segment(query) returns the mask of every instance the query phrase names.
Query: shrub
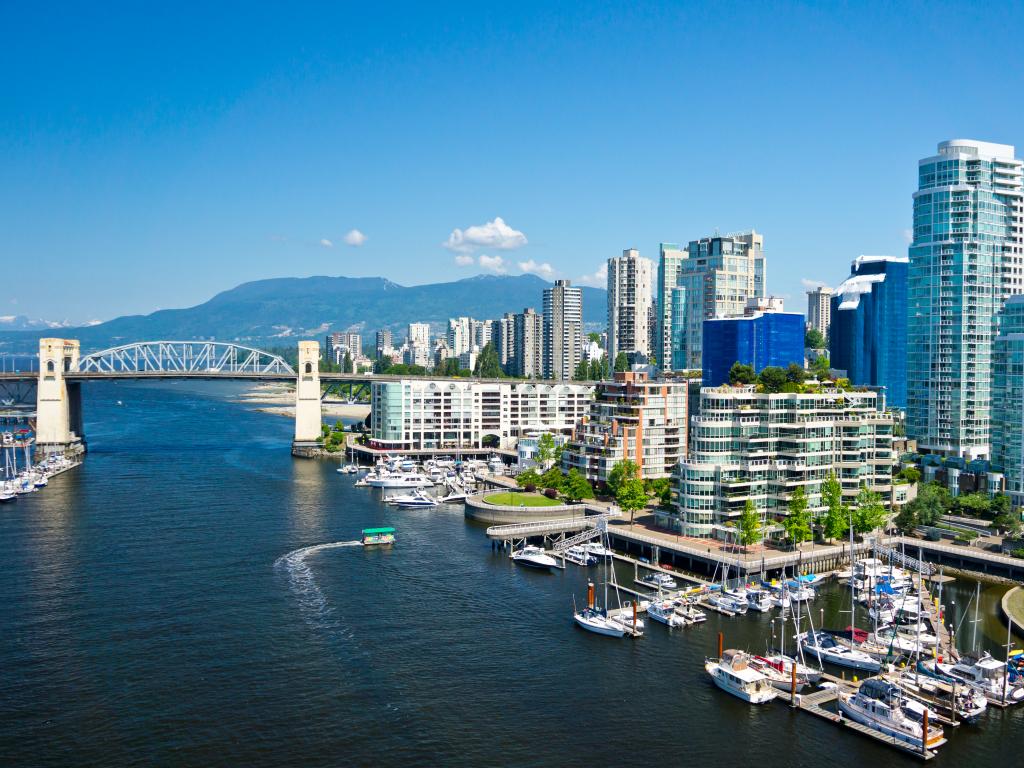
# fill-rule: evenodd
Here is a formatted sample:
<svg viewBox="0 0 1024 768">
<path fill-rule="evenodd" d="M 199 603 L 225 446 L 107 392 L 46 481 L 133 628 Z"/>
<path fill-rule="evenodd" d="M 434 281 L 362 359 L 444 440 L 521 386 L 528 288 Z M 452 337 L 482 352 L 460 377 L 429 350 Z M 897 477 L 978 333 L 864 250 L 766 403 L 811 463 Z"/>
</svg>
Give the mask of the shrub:
<svg viewBox="0 0 1024 768">
<path fill-rule="evenodd" d="M 557 490 L 553 488 L 548 488 L 543 491 L 545 496 L 551 499 L 557 499 L 559 494 Z"/>
<path fill-rule="evenodd" d="M 537 491 L 537 487 L 534 483 L 529 483 L 525 486 L 524 490 L 529 493 L 533 493 Z"/>
</svg>

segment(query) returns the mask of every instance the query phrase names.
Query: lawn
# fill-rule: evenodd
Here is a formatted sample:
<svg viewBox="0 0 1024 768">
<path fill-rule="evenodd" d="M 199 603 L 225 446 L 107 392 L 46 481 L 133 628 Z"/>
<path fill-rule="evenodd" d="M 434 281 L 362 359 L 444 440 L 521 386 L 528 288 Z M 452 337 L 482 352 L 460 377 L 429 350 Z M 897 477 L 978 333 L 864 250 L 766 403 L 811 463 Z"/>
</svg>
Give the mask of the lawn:
<svg viewBox="0 0 1024 768">
<path fill-rule="evenodd" d="M 545 507 L 552 506 L 560 506 L 562 501 L 550 499 L 543 495 L 531 493 L 499 492 L 484 497 L 484 501 L 490 504 L 508 506 Z"/>
<path fill-rule="evenodd" d="M 1019 627 L 1024 619 L 1024 589 L 1017 588 L 1007 602 L 1008 611 L 1012 616 L 1015 622 Z"/>
</svg>

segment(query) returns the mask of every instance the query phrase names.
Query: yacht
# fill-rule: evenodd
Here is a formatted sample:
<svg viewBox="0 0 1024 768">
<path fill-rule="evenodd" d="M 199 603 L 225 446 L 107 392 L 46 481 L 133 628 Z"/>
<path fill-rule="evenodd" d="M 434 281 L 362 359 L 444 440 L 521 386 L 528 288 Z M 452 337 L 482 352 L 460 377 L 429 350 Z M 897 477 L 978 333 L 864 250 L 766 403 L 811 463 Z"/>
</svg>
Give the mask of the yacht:
<svg viewBox="0 0 1024 768">
<path fill-rule="evenodd" d="M 745 597 L 741 599 L 722 592 L 712 592 L 708 598 L 708 603 L 718 608 L 733 613 L 744 614 L 748 611 L 748 606 Z"/>
<path fill-rule="evenodd" d="M 630 634 L 635 637 L 639 637 L 643 635 L 643 631 L 645 627 L 643 620 L 639 619 L 636 614 L 631 603 L 627 602 L 619 609 L 619 613 L 611 617 L 610 620 L 621 625 L 626 633 Z"/>
<path fill-rule="evenodd" d="M 643 577 L 639 580 L 647 585 L 661 589 L 673 590 L 678 588 L 677 582 L 670 576 L 666 574 L 658 572 L 654 572 Z"/>
<path fill-rule="evenodd" d="M 747 592 L 746 599 L 747 605 L 749 609 L 761 612 L 766 612 L 770 610 L 772 606 L 772 602 L 769 593 L 763 590 L 751 590 Z"/>
<path fill-rule="evenodd" d="M 518 564 L 536 569 L 547 570 L 559 566 L 554 557 L 548 554 L 540 547 L 532 545 L 527 545 L 512 554 L 512 560 Z"/>
<path fill-rule="evenodd" d="M 691 604 L 687 603 L 683 603 L 675 608 L 675 612 L 685 620 L 687 624 L 693 624 L 705 622 L 707 618 L 706 614 Z"/>
<path fill-rule="evenodd" d="M 1021 703 L 1024 699 L 1024 687 L 1019 683 L 1013 683 L 1007 680 L 1007 667 L 1005 663 L 994 658 L 985 651 L 979 656 L 966 655 L 955 663 L 946 663 L 939 661 L 921 662 L 925 672 L 931 665 L 933 675 L 951 682 L 965 683 L 980 691 L 990 700 L 1003 702 L 1005 693 L 1005 702 L 1011 704 Z"/>
<path fill-rule="evenodd" d="M 916 675 L 906 670 L 900 678 L 895 681 L 908 697 L 919 697 L 941 707 L 967 722 L 975 722 L 987 709 L 987 699 L 981 692 L 967 685 L 957 687 L 955 699 L 951 690 L 946 690 L 939 681 L 927 675 Z"/>
<path fill-rule="evenodd" d="M 566 549 L 562 552 L 564 558 L 569 561 L 577 565 L 585 567 L 596 565 L 598 562 L 598 558 L 591 554 L 582 546 L 574 546 Z"/>
<path fill-rule="evenodd" d="M 366 484 L 371 487 L 398 489 L 413 488 L 421 488 L 433 486 L 433 482 L 425 476 L 414 472 L 405 472 L 401 473 L 379 473 L 374 476 L 367 476 L 366 480 Z"/>
<path fill-rule="evenodd" d="M 793 666 L 785 667 L 780 663 L 770 661 L 764 657 L 755 655 L 749 658 L 750 666 L 765 675 L 773 686 L 781 691 L 790 692 L 793 686 Z M 810 683 L 806 676 L 801 675 L 798 668 L 796 679 L 796 693 L 800 691 Z"/>
<path fill-rule="evenodd" d="M 354 474 L 358 473 L 359 469 L 357 465 L 352 464 L 349 464 L 338 467 L 335 471 L 342 474 Z"/>
<path fill-rule="evenodd" d="M 647 606 L 647 615 L 652 619 L 661 623 L 665 624 L 671 628 L 685 626 L 687 622 L 683 615 L 677 614 L 677 606 L 673 601 L 667 600 L 654 600 Z"/>
<path fill-rule="evenodd" d="M 599 559 L 612 558 L 613 556 L 613 551 L 609 548 L 605 546 L 603 542 L 592 541 L 582 545 L 583 548 L 591 555 Z"/>
<path fill-rule="evenodd" d="M 770 666 L 786 675 L 788 681 L 792 673 L 792 668 L 795 664 L 797 670 L 798 682 L 802 679 L 808 683 L 815 685 L 819 683 L 823 675 L 823 671 L 804 664 L 798 660 L 780 652 L 773 652 L 763 656 L 755 655 L 754 660 Z M 785 690 L 789 690 L 788 686 Z"/>
<path fill-rule="evenodd" d="M 881 664 L 875 659 L 866 653 L 840 645 L 831 634 L 821 631 L 800 633 L 796 639 L 805 652 L 814 656 L 821 662 L 826 662 L 858 670 L 873 672 L 880 672 Z"/>
<path fill-rule="evenodd" d="M 7 483 L 0 483 L 0 503 L 8 503 L 16 501 L 17 495 L 12 486 Z"/>
<path fill-rule="evenodd" d="M 902 691 L 890 682 L 876 678 L 864 680 L 855 693 L 839 692 L 838 705 L 840 712 L 851 719 L 918 749 L 939 747 L 946 742 L 941 726 L 929 724 L 927 733 L 923 733 L 923 724 L 908 710 Z"/>
<path fill-rule="evenodd" d="M 794 581 L 787 582 L 787 589 L 791 601 L 796 602 L 809 602 L 814 600 L 816 596 L 815 590 L 810 586 L 805 583 Z"/>
<path fill-rule="evenodd" d="M 598 634 L 615 637 L 623 637 L 626 632 L 622 624 L 612 621 L 602 612 L 594 608 L 587 608 L 574 614 L 574 621 L 582 628 Z"/>
<path fill-rule="evenodd" d="M 705 664 L 705 669 L 719 688 L 747 702 L 757 704 L 765 703 L 777 697 L 778 692 L 767 676 L 750 665 L 748 655 L 738 650 L 731 649 L 725 651 L 720 660 L 708 659 Z"/>
<path fill-rule="evenodd" d="M 400 508 L 405 509 L 432 508 L 438 506 L 440 502 L 420 489 L 418 489 L 413 493 L 405 497 L 400 497 L 391 502 Z"/>
</svg>

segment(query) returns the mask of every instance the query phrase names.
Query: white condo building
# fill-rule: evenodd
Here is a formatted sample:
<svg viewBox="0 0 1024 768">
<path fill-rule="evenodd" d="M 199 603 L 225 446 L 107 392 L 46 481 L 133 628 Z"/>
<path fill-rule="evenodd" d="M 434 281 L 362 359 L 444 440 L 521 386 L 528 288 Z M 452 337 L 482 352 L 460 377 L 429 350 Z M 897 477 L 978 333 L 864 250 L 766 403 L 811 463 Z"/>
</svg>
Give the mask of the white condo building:
<svg viewBox="0 0 1024 768">
<path fill-rule="evenodd" d="M 544 375 L 548 378 L 564 381 L 571 380 L 581 359 L 583 344 L 582 289 L 572 288 L 569 280 L 556 280 L 553 287 L 543 290 L 544 351 Z"/>
<path fill-rule="evenodd" d="M 650 323 L 652 316 L 654 271 L 654 265 L 651 260 L 641 257 L 637 249 L 626 249 L 620 257 L 614 257 L 607 260 L 607 284 L 609 353 L 612 362 L 619 353 L 640 353 L 648 357 L 651 352 L 650 342 L 651 338 Z"/>
<path fill-rule="evenodd" d="M 827 340 L 829 336 L 831 323 L 831 300 L 833 293 L 833 289 L 825 286 L 820 286 L 808 291 L 807 290 L 808 304 L 806 323 L 808 329 L 817 329 Z"/>
</svg>

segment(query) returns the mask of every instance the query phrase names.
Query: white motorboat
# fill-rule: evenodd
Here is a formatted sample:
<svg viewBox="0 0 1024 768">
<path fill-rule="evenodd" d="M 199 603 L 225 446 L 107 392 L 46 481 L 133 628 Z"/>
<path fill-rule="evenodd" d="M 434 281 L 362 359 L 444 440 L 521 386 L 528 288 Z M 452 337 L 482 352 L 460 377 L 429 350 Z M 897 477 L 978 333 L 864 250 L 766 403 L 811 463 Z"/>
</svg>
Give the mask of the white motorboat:
<svg viewBox="0 0 1024 768">
<path fill-rule="evenodd" d="M 677 606 L 673 601 L 667 600 L 652 600 L 647 609 L 647 615 L 652 619 L 668 626 L 671 628 L 685 626 L 687 622 L 683 615 L 677 614 Z"/>
<path fill-rule="evenodd" d="M 802 633 L 795 638 L 806 653 L 813 655 L 820 662 L 826 662 L 854 669 L 873 672 L 878 672 L 881 668 L 880 662 L 863 652 L 839 644 L 831 634 L 821 631 Z"/>
<path fill-rule="evenodd" d="M 769 593 L 764 590 L 751 590 L 747 592 L 746 599 L 747 605 L 749 609 L 761 612 L 766 612 L 770 610 L 772 606 L 772 602 Z"/>
<path fill-rule="evenodd" d="M 0 503 L 9 503 L 17 500 L 17 495 L 14 490 L 8 487 L 6 484 L 0 486 Z"/>
<path fill-rule="evenodd" d="M 397 499 L 393 503 L 400 508 L 407 509 L 430 508 L 438 506 L 440 502 L 433 497 L 418 489 L 414 493 L 402 498 Z"/>
<path fill-rule="evenodd" d="M 359 472 L 359 466 L 352 464 L 347 464 L 337 468 L 336 472 L 343 474 L 355 474 Z"/>
<path fill-rule="evenodd" d="M 618 623 L 624 628 L 625 632 L 635 637 L 642 636 L 645 626 L 643 620 L 638 617 L 635 608 L 628 602 L 620 608 L 618 613 L 610 617 L 611 621 Z"/>
<path fill-rule="evenodd" d="M 584 567 L 592 566 L 598 564 L 598 558 L 591 554 L 582 546 L 575 546 L 565 549 L 562 553 L 565 559 L 577 565 Z"/>
<path fill-rule="evenodd" d="M 765 703 L 777 697 L 778 692 L 766 675 L 749 664 L 749 655 L 737 650 L 731 649 L 724 652 L 722 659 L 708 659 L 705 664 L 705 669 L 719 688 L 749 703 L 758 704 Z"/>
<path fill-rule="evenodd" d="M 537 569 L 546 570 L 559 566 L 554 557 L 548 554 L 540 547 L 532 545 L 527 545 L 512 554 L 511 558 L 517 564 Z"/>
<path fill-rule="evenodd" d="M 705 622 L 708 619 L 706 614 L 691 604 L 685 603 L 676 606 L 675 610 L 676 614 L 682 617 L 687 624 L 693 624 Z"/>
<path fill-rule="evenodd" d="M 868 726 L 917 749 L 924 747 L 931 749 L 939 747 L 946 742 L 942 727 L 930 723 L 926 734 L 920 721 L 908 713 L 902 691 L 890 682 L 876 678 L 864 680 L 855 693 L 839 692 L 838 705 L 840 712 L 854 721 Z"/>
<path fill-rule="evenodd" d="M 622 637 L 627 633 L 622 624 L 611 620 L 602 612 L 594 608 L 587 608 L 574 614 L 574 620 L 577 625 L 591 632 L 607 636 Z"/>
<path fill-rule="evenodd" d="M 373 476 L 366 476 L 366 484 L 371 487 L 394 489 L 421 488 L 430 487 L 434 484 L 428 477 L 417 473 L 408 472 L 404 473 L 379 473 Z"/>
<path fill-rule="evenodd" d="M 722 592 L 712 592 L 708 597 L 708 603 L 718 608 L 732 613 L 745 614 L 749 608 L 745 596 L 741 599 Z"/>
<path fill-rule="evenodd" d="M 803 680 L 810 684 L 818 684 L 823 676 L 823 671 L 806 665 L 783 653 L 776 652 L 763 655 L 754 655 L 755 660 L 771 667 L 787 676 L 787 680 L 791 679 L 792 669 L 794 665 L 797 671 L 798 681 Z M 789 690 L 788 686 L 783 690 Z"/>
<path fill-rule="evenodd" d="M 590 554 L 599 559 L 609 558 L 613 558 L 613 551 L 601 542 L 592 542 L 583 543 L 582 547 Z"/>
<path fill-rule="evenodd" d="M 654 572 L 642 577 L 640 581 L 650 586 L 660 589 L 664 589 L 673 590 L 678 588 L 678 584 L 672 577 L 667 574 L 659 572 Z"/>
<path fill-rule="evenodd" d="M 991 701 L 1003 701 L 1004 693 L 1006 703 L 1016 704 L 1024 701 L 1024 685 L 1006 681 L 1007 664 L 994 658 L 985 651 L 980 656 L 966 655 L 955 663 L 933 662 L 934 670 L 947 679 L 970 685 L 984 694 Z"/>
</svg>

